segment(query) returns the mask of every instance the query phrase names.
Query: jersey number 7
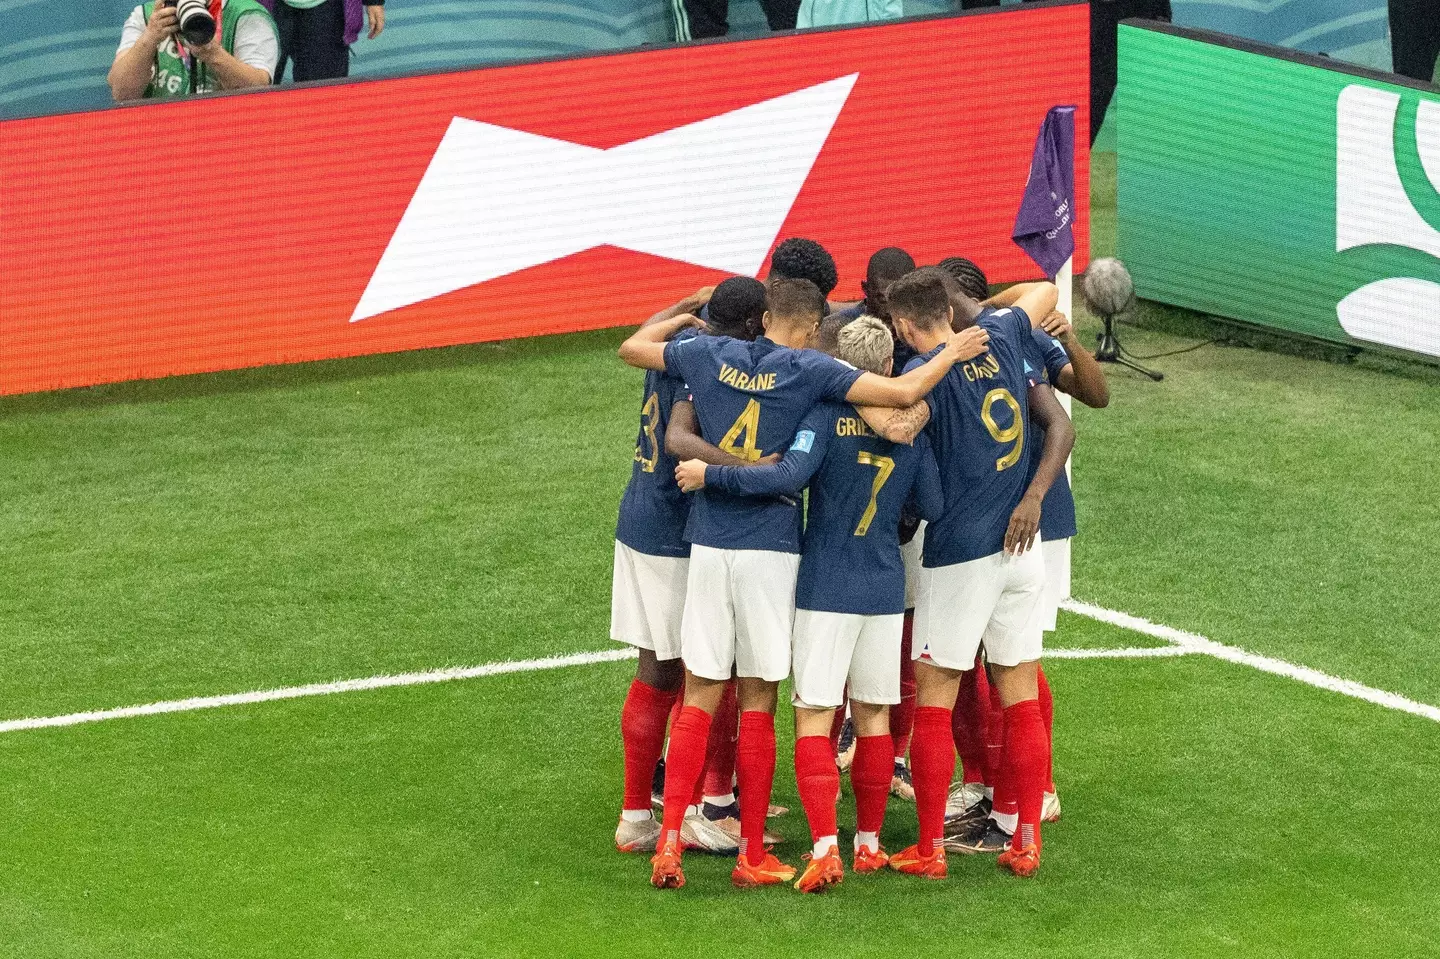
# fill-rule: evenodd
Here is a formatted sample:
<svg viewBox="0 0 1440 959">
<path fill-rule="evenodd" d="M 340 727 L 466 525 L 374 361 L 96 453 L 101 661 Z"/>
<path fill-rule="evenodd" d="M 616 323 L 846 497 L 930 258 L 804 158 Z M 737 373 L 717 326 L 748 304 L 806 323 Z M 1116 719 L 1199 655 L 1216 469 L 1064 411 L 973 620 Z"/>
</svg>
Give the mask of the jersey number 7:
<svg viewBox="0 0 1440 959">
<path fill-rule="evenodd" d="M 878 471 L 872 485 L 872 493 L 868 504 L 854 532 L 854 536 L 863 536 L 867 534 L 876 512 L 878 495 L 896 466 L 893 458 L 873 454 L 867 451 L 860 451 L 857 455 L 857 462 L 862 465 L 875 466 Z"/>
</svg>

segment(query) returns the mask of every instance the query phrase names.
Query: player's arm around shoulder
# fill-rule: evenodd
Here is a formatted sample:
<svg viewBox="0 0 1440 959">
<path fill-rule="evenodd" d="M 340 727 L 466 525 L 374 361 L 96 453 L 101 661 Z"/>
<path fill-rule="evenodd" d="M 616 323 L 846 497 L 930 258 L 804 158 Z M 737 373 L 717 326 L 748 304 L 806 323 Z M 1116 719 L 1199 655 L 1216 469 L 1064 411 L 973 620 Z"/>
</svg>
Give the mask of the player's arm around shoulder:
<svg viewBox="0 0 1440 959">
<path fill-rule="evenodd" d="M 1087 406 L 1097 409 L 1107 407 L 1109 400 L 1108 383 L 1098 361 L 1080 342 L 1068 318 L 1060 311 L 1054 310 L 1041 321 L 1037 334 L 1042 333 L 1059 346 L 1064 355 L 1064 363 L 1051 364 L 1047 356 L 1047 366 L 1058 366 L 1050 373 L 1054 386 Z"/>
<path fill-rule="evenodd" d="M 899 409 L 873 406 L 860 406 L 855 409 L 874 432 L 883 438 L 895 443 L 911 445 L 929 421 L 931 413 L 928 401 L 923 400 L 911 406 Z"/>
<path fill-rule="evenodd" d="M 620 345 L 619 354 L 622 361 L 631 366 L 643 369 L 662 371 L 667 371 L 667 356 L 672 345 L 669 341 L 684 328 L 703 328 L 703 322 L 695 314 L 683 313 L 671 318 L 643 325 Z M 677 348 L 685 347 L 698 341 L 697 337 L 683 343 L 672 344 Z M 672 371 L 684 376 L 684 370 Z M 691 351 L 704 348 L 691 346 Z"/>
<path fill-rule="evenodd" d="M 1042 320 L 1054 310 L 1058 304 L 1059 292 L 1055 284 L 1047 281 L 1020 283 L 1003 290 L 986 300 L 982 305 L 1000 308 L 1012 308 L 1022 311 L 1032 328 L 1040 326 Z"/>
<path fill-rule="evenodd" d="M 936 386 L 955 363 L 973 359 L 986 351 L 990 333 L 978 326 L 972 326 L 958 333 L 948 333 L 944 348 L 934 357 L 898 377 L 890 378 L 867 372 L 861 375 L 851 387 L 844 399 L 857 406 L 874 406 L 896 408 L 911 407 L 920 402 Z"/>
</svg>

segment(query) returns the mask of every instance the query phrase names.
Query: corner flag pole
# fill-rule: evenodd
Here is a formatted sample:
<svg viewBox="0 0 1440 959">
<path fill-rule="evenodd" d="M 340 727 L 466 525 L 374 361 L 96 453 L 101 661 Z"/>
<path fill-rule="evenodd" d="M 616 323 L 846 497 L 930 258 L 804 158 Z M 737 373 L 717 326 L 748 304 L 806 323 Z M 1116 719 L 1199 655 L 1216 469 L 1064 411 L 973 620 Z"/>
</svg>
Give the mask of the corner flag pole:
<svg viewBox="0 0 1440 959">
<path fill-rule="evenodd" d="M 1012 235 L 1014 240 L 1057 285 L 1059 295 L 1057 308 L 1073 321 L 1074 181 L 1075 106 L 1056 106 L 1047 112 L 1036 140 L 1029 174 Z M 1059 577 L 1058 592 L 1061 598 L 1069 598 L 1071 582 L 1070 542 L 1066 539 L 1045 548 L 1060 552 L 1057 562 L 1047 563 L 1048 572 Z M 1072 412 L 1071 397 L 1056 390 L 1067 416 Z M 1071 476 L 1071 462 L 1066 460 L 1067 477 Z"/>
</svg>

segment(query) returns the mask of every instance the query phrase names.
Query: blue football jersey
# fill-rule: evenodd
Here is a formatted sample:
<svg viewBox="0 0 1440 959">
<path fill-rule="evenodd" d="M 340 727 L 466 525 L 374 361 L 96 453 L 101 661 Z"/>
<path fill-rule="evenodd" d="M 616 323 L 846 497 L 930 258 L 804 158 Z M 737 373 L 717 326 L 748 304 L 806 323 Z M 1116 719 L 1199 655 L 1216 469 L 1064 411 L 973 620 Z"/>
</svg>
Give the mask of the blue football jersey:
<svg viewBox="0 0 1440 959">
<path fill-rule="evenodd" d="M 1077 534 L 1075 505 L 1068 475 L 1062 470 L 1048 491 L 1042 505 L 1040 532 L 1043 540 L 1051 541 L 1071 537 Z M 1037 328 L 1032 333 L 1041 362 L 1031 378 L 1031 383 L 1054 386 L 1061 371 L 1072 362 L 1062 344 L 1043 330 Z M 1032 480 L 1038 467 L 1045 434 L 1043 428 L 1036 422 L 1033 432 L 1032 449 L 1034 454 L 1030 459 L 1028 482 Z"/>
<path fill-rule="evenodd" d="M 790 494 L 809 484 L 808 512 L 796 589 L 796 608 L 868 615 L 898 614 L 904 611 L 905 583 L 898 531 L 901 510 L 909 500 L 923 519 L 939 517 L 943 504 L 938 471 L 927 441 L 922 435 L 914 446 L 892 443 L 874 434 L 852 406 L 827 402 L 814 408 L 803 420 L 791 446 L 780 463 L 762 467 L 706 467 L 706 483 L 728 493 L 755 496 Z"/>
<path fill-rule="evenodd" d="M 788 447 L 803 417 L 821 400 L 842 400 L 862 372 L 818 351 L 786 349 L 763 337 L 751 342 L 724 337 L 702 336 L 669 343 L 664 351 L 667 372 L 687 382 L 704 439 L 731 454 L 751 462 Z M 715 548 L 771 550 L 796 553 L 800 552 L 801 510 L 799 504 L 730 494 L 720 490 L 703 489 L 697 493 L 686 528 L 687 541 Z"/>
<path fill-rule="evenodd" d="M 676 460 L 665 451 L 665 435 L 674 403 L 688 398 L 688 392 L 682 380 L 662 372 L 646 371 L 639 428 L 633 459 L 631 477 L 621 500 L 616 533 L 616 539 L 638 552 L 656 556 L 689 557 L 691 545 L 685 540 L 684 532 L 690 511 L 692 496 L 682 493 L 675 479 Z M 696 335 L 694 330 L 685 330 L 679 337 L 687 339 Z"/>
<path fill-rule="evenodd" d="M 927 398 L 932 417 L 926 427 L 943 482 L 944 506 L 941 516 L 926 528 L 922 563 L 930 568 L 970 561 L 1002 551 L 1010 517 L 1027 487 L 1031 449 L 1027 367 L 1035 356 L 1030 320 L 1021 309 L 984 310 L 976 322 L 990 335 L 988 353 L 952 367 Z M 943 346 L 910 362 L 911 369 L 939 352 Z"/>
</svg>

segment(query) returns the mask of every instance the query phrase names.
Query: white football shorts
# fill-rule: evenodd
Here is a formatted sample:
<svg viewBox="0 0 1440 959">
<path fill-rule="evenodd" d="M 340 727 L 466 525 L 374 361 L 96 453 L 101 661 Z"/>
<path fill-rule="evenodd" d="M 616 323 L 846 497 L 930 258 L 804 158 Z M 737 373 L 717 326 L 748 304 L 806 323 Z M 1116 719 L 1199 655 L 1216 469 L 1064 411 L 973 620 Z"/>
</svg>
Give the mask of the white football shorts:
<svg viewBox="0 0 1440 959">
<path fill-rule="evenodd" d="M 674 660 L 681 656 L 681 623 L 685 602 L 689 559 L 682 557 L 660 557 L 639 552 L 616 540 L 612 589 L 611 639 L 654 652 L 658 661 Z"/>
<path fill-rule="evenodd" d="M 1046 571 L 1044 609 L 1042 625 L 1045 632 L 1056 631 L 1059 605 L 1063 600 L 1070 598 L 1070 573 L 1071 539 L 1067 538 L 1041 542 L 1040 547 L 1045 563 Z"/>
<path fill-rule="evenodd" d="M 722 549 L 693 545 L 681 627 L 681 649 L 686 668 L 697 676 L 717 681 L 730 679 L 733 668 L 737 676 L 777 682 L 788 677 L 790 669 L 790 641 L 795 609 L 794 593 L 800 555 L 778 551 Z"/>
<path fill-rule="evenodd" d="M 960 671 L 972 668 L 982 641 L 988 663 L 1009 667 L 1042 658 L 1045 575 L 1045 562 L 1040 549 L 1034 547 L 1018 558 L 1001 552 L 967 562 L 922 570 L 911 651 L 915 659 L 927 658 L 939 666 Z"/>
<path fill-rule="evenodd" d="M 797 707 L 830 708 L 841 706 L 848 684 L 850 700 L 877 705 L 892 705 L 900 702 L 900 654 L 904 614 L 867 615 L 796 609 L 792 649 L 794 685 L 791 702 Z"/>
<path fill-rule="evenodd" d="M 909 543 L 900 546 L 905 575 L 905 607 L 908 611 L 916 607 L 922 564 L 923 547 L 926 522 L 921 520 L 914 536 Z"/>
</svg>

